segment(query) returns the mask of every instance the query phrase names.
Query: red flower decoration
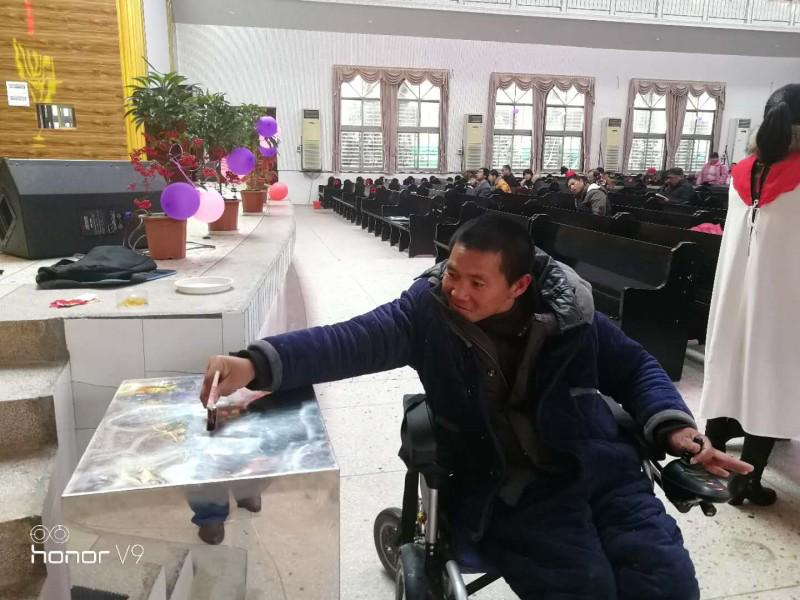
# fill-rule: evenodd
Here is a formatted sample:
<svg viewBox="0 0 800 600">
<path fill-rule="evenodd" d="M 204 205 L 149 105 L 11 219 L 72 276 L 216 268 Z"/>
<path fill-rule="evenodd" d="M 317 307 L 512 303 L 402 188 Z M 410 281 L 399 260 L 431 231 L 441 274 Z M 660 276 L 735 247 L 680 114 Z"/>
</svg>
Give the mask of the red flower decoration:
<svg viewBox="0 0 800 600">
<path fill-rule="evenodd" d="M 136 189 L 136 185 L 135 183 L 131 183 L 127 185 L 128 190 L 133 191 Z"/>
<path fill-rule="evenodd" d="M 148 210 L 153 206 L 150 200 L 146 198 L 138 198 L 134 200 L 134 204 L 138 210 Z"/>
</svg>

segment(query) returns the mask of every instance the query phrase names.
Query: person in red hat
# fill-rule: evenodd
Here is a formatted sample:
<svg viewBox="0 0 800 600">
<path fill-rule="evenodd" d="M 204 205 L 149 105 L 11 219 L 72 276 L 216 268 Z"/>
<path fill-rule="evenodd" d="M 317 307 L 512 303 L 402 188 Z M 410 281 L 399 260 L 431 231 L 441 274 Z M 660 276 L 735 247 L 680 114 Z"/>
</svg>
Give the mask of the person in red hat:
<svg viewBox="0 0 800 600">
<path fill-rule="evenodd" d="M 658 175 L 656 167 L 648 167 L 644 179 L 645 184 L 649 186 L 652 185 L 658 185 Z"/>
</svg>

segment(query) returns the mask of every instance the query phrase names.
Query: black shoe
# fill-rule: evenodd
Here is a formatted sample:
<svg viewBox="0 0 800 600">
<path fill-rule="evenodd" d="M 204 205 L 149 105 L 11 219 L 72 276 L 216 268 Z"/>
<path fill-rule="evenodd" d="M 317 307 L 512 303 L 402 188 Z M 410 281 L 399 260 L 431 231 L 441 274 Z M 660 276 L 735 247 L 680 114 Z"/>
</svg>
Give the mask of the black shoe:
<svg viewBox="0 0 800 600">
<path fill-rule="evenodd" d="M 768 506 L 774 504 L 777 499 L 777 495 L 774 490 L 763 486 L 760 480 L 755 480 L 751 476 L 743 475 L 734 475 L 731 479 L 728 487 L 732 497 L 728 504 L 736 506 L 742 505 L 745 499 L 752 504 L 760 506 Z"/>
<path fill-rule="evenodd" d="M 254 497 L 237 500 L 237 506 L 245 509 L 251 512 L 256 513 L 261 511 L 261 496 L 252 496 Z"/>
<path fill-rule="evenodd" d="M 722 417 L 709 420 L 706 426 L 705 434 L 709 439 L 713 447 L 722 452 L 727 452 L 727 442 L 734 438 L 746 436 L 740 423 L 734 419 Z"/>
<path fill-rule="evenodd" d="M 220 522 L 221 523 L 213 523 L 199 526 L 198 534 L 201 540 L 210 545 L 219 545 L 224 539 L 225 534 L 224 523 Z"/>
</svg>

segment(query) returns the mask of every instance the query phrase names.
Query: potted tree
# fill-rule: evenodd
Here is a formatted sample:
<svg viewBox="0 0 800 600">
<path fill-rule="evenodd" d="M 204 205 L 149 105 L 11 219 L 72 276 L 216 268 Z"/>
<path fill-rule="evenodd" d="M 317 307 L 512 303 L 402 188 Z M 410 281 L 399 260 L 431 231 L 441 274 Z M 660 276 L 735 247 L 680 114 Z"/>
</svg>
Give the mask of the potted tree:
<svg viewBox="0 0 800 600">
<path fill-rule="evenodd" d="M 174 72 L 161 73 L 151 68 L 147 75 L 135 78 L 131 93 L 127 100 L 126 116 L 132 116 L 135 123 L 143 129 L 146 142 L 145 147 L 133 151 L 137 158 L 145 158 L 158 164 L 163 167 L 157 171 L 169 182 L 185 180 L 173 161 L 188 155 L 196 156 L 197 147 L 187 129 L 195 109 L 196 100 L 200 90 L 196 85 L 189 83 L 186 78 Z M 201 156 L 196 162 L 201 162 Z"/>
<path fill-rule="evenodd" d="M 142 240 L 146 237 L 149 256 L 155 260 L 178 259 L 185 258 L 187 234 L 186 219 L 180 220 L 173 219 L 163 213 L 151 213 L 151 202 L 146 198 L 136 198 L 134 204 L 136 209 L 133 213 L 133 217 L 138 218 L 139 223 L 134 226 L 126 241 L 129 247 L 134 250 L 138 250 Z"/>
<path fill-rule="evenodd" d="M 226 191 L 225 184 L 239 184 L 239 178 L 232 172 L 223 170 L 223 159 L 237 144 L 241 135 L 241 116 L 237 108 L 231 105 L 222 93 L 206 93 L 198 94 L 195 103 L 195 108 L 190 117 L 188 125 L 191 136 L 202 141 L 206 164 L 202 172 L 205 181 L 215 179 L 219 192 L 225 200 L 225 210 L 220 220 L 209 224 L 210 231 L 235 231 L 238 227 L 238 217 L 240 200 Z M 214 177 L 210 176 L 210 170 L 214 170 Z"/>
</svg>

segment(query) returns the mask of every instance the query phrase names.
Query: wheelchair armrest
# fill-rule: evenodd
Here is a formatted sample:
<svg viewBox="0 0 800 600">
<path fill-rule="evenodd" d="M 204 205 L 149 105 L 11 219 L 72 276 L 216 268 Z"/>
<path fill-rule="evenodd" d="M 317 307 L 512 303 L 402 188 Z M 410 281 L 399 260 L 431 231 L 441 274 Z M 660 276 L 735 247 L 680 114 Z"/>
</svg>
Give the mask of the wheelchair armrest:
<svg viewBox="0 0 800 600">
<path fill-rule="evenodd" d="M 403 396 L 404 417 L 401 427 L 401 447 L 399 455 L 409 470 L 417 472 L 425 477 L 426 483 L 431 489 L 440 489 L 445 478 L 449 475 L 449 471 L 440 464 L 440 459 L 433 421 L 424 394 Z"/>
<path fill-rule="evenodd" d="M 632 437 L 641 456 L 655 461 L 663 459 L 665 455 L 657 448 L 645 440 L 642 428 L 638 425 L 630 414 L 618 403 L 612 398 L 601 394 L 602 399 L 604 400 L 612 414 L 619 428 L 628 434 Z"/>
<path fill-rule="evenodd" d="M 653 481 L 663 489 L 667 499 L 682 512 L 688 511 L 692 506 L 700 505 L 704 513 L 710 516 L 715 512 L 712 503 L 728 502 L 730 495 L 725 484 L 700 466 L 692 465 L 687 458 L 675 459 L 663 467 L 658 463 L 666 457 L 663 450 L 647 443 L 641 429 L 634 420 L 616 401 L 606 396 L 602 396 L 613 415 L 620 429 L 628 433 L 635 441 L 645 465 L 645 470 Z"/>
</svg>

